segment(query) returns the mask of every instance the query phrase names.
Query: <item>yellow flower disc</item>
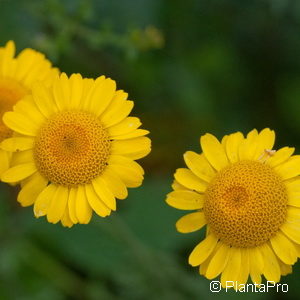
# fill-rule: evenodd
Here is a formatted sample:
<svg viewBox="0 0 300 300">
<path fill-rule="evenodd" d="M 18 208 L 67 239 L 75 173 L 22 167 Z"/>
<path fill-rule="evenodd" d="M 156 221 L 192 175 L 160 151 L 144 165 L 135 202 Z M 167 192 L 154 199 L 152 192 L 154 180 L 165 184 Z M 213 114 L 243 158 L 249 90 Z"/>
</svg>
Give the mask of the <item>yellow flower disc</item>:
<svg viewBox="0 0 300 300">
<path fill-rule="evenodd" d="M 218 173 L 208 187 L 204 195 L 205 199 L 204 204 L 204 214 L 212 232 L 222 241 L 230 246 L 239 247 L 253 247 L 258 246 L 266 242 L 279 231 L 280 226 L 284 223 L 286 219 L 288 198 L 286 189 L 282 179 L 274 171 L 270 166 L 256 161 L 248 161 L 247 160 L 237 162 L 225 168 Z"/>
<path fill-rule="evenodd" d="M 12 110 L 13 105 L 15 104 L 28 93 L 28 90 L 15 80 L 11 79 L 0 78 L 0 141 L 4 140 L 6 138 L 10 137 L 12 132 L 7 126 L 5 126 L 2 120 L 3 114 L 8 111 Z"/>
<path fill-rule="evenodd" d="M 96 177 L 100 175 L 106 166 L 110 151 L 111 143 L 107 132 L 103 127 L 99 120 L 90 113 L 79 111 L 64 111 L 56 114 L 48 120 L 42 128 L 37 136 L 33 151 L 36 164 L 38 169 L 43 176 L 51 182 L 69 187 L 89 183 Z"/>
</svg>

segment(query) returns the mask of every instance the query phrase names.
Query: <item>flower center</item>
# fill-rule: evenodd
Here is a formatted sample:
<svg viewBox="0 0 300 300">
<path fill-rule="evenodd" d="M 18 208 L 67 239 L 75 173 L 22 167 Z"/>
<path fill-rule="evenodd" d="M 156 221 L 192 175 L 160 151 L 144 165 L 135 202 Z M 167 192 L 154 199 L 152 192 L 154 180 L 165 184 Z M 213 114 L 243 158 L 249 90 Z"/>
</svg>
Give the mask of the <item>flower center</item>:
<svg viewBox="0 0 300 300">
<path fill-rule="evenodd" d="M 40 130 L 36 138 L 34 149 L 34 157 L 37 167 L 41 174 L 51 182 L 70 187 L 88 183 L 101 174 L 107 164 L 107 160 L 110 153 L 110 142 L 108 134 L 98 119 L 91 114 L 86 112 L 76 111 L 65 111 L 56 114 L 48 120 Z"/>
<path fill-rule="evenodd" d="M 285 220 L 287 211 L 287 192 L 284 184 L 282 180 L 274 171 L 270 166 L 256 161 L 249 161 L 245 160 L 233 164 L 225 168 L 218 173 L 212 181 L 205 193 L 204 212 L 208 224 L 214 234 L 222 241 L 230 246 L 239 247 L 254 247 L 262 244 L 270 239 L 279 229 Z"/>
<path fill-rule="evenodd" d="M 5 139 L 11 136 L 12 132 L 10 129 L 5 126 L 2 120 L 3 114 L 8 111 L 11 111 L 13 106 L 17 102 L 27 94 L 28 94 L 28 90 L 26 89 L 16 81 L 12 79 L 0 78 L 0 142 Z"/>
</svg>

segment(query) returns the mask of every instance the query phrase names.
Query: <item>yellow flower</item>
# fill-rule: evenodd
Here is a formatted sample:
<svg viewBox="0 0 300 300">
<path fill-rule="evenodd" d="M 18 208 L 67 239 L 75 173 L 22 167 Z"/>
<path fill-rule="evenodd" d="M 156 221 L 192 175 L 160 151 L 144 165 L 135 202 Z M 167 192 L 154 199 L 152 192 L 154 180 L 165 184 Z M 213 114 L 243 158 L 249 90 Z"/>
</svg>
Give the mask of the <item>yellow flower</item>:
<svg viewBox="0 0 300 300">
<path fill-rule="evenodd" d="M 3 182 L 12 182 L 21 181 L 22 188 L 18 196 L 18 200 L 22 206 L 28 206 L 34 204 L 34 213 L 36 217 L 47 215 L 47 220 L 53 224 L 61 221 L 63 225 L 69 227 L 77 223 L 84 224 L 89 223 L 93 210 L 101 217 L 108 216 L 112 210 L 116 210 L 116 198 L 124 200 L 127 196 L 127 187 L 136 187 L 142 184 L 144 173 L 142 167 L 134 161 L 147 155 L 150 151 L 150 139 L 144 136 L 149 132 L 139 128 L 141 124 L 139 119 L 135 117 L 128 117 L 133 107 L 133 102 L 127 100 L 127 93 L 121 90 L 116 90 L 116 82 L 103 76 L 96 79 L 84 79 L 78 74 L 74 74 L 69 78 L 64 73 L 54 81 L 52 88 L 46 88 L 41 82 L 34 85 L 32 95 L 27 97 L 16 104 L 13 112 L 7 112 L 3 118 L 4 123 L 19 135 L 5 140 L 1 144 L 2 149 L 15 152 L 13 156 L 12 167 L 2 174 Z"/>
<path fill-rule="evenodd" d="M 188 168 L 181 168 L 176 171 L 173 187 L 174 191 L 168 194 L 166 202 L 175 208 L 185 210 L 197 210 L 184 216 L 177 221 L 176 225 L 178 232 L 187 233 L 199 230 L 206 225 L 206 237 L 194 249 L 189 257 L 189 263 L 193 266 L 200 266 L 199 272 L 210 280 L 220 275 L 222 286 L 226 287 L 226 281 L 236 281 L 239 285 L 247 282 L 249 276 L 254 283 L 261 284 L 261 274 L 269 281 L 279 282 L 281 276 L 292 272 L 291 266 L 295 263 L 300 253 L 300 176 L 300 155 L 292 156 L 294 148 L 284 147 L 277 151 L 272 150 L 275 139 L 275 133 L 269 129 L 264 129 L 259 133 L 255 130 L 251 131 L 246 138 L 239 132 L 225 136 L 220 143 L 213 135 L 207 134 L 201 137 L 200 141 L 203 153 L 199 154 L 189 151 L 184 154 L 184 159 Z"/>
<path fill-rule="evenodd" d="M 51 63 L 46 59 L 43 54 L 31 49 L 25 49 L 15 58 L 15 47 L 14 42 L 10 41 L 4 47 L 0 47 L 0 142 L 6 138 L 11 136 L 12 131 L 6 127 L 2 121 L 2 117 L 5 112 L 12 110 L 13 105 L 25 96 L 31 93 L 32 85 L 39 80 L 43 81 L 46 85 L 50 85 L 54 78 L 57 74 L 58 70 L 51 67 Z M 10 155 L 4 151 L 0 149 L 0 174 L 9 167 Z"/>
</svg>

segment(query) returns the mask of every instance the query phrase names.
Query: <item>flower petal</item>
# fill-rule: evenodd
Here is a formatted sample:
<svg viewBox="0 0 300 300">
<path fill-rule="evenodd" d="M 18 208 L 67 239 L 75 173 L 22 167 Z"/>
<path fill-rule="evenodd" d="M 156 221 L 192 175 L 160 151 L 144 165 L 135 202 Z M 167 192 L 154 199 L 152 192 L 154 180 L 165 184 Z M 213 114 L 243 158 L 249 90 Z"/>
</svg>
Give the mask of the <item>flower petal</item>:
<svg viewBox="0 0 300 300">
<path fill-rule="evenodd" d="M 244 138 L 242 133 L 241 132 L 237 132 L 229 135 L 227 140 L 226 141 L 225 147 L 227 156 L 230 162 L 233 163 L 237 162 L 239 159 L 239 147 Z"/>
<path fill-rule="evenodd" d="M 44 178 L 37 172 L 31 176 L 29 181 L 23 186 L 18 195 L 17 200 L 22 206 L 29 206 L 33 204 L 37 199 L 38 195 L 46 188 L 48 181 Z"/>
<path fill-rule="evenodd" d="M 250 131 L 247 136 L 246 139 L 242 140 L 239 147 L 239 160 L 253 160 L 255 155 L 258 144 L 258 133 L 256 129 Z"/>
<path fill-rule="evenodd" d="M 263 274 L 268 281 L 278 282 L 280 279 L 280 274 L 281 276 L 279 264 L 273 251 L 268 244 L 264 244 L 259 247 L 259 248 L 261 252 L 264 262 Z"/>
<path fill-rule="evenodd" d="M 222 242 L 220 247 L 216 253 L 212 258 L 209 263 L 208 266 L 206 273 L 206 277 L 209 279 L 212 279 L 218 276 L 224 269 L 228 261 L 229 255 L 229 249 L 231 248 L 224 244 Z"/>
<path fill-rule="evenodd" d="M 177 190 L 179 191 L 174 191 L 168 194 L 167 197 L 166 201 L 169 205 L 178 209 L 187 210 L 191 210 L 203 208 L 204 200 L 204 196 L 198 193 L 192 191 L 186 190 L 187 191 Z"/>
<path fill-rule="evenodd" d="M 34 203 L 34 213 L 37 218 L 43 216 L 47 214 L 49 206 L 56 191 L 57 187 L 56 185 L 52 184 L 50 184 L 39 194 L 35 202 Z"/>
<path fill-rule="evenodd" d="M 253 283 L 260 284 L 261 282 L 261 275 L 263 271 L 264 266 L 264 262 L 263 257 L 259 249 L 257 247 L 249 249 L 248 255 L 249 253 L 250 272 L 251 279 Z"/>
<path fill-rule="evenodd" d="M 115 197 L 119 199 L 123 199 L 127 198 L 128 194 L 128 192 L 126 186 L 118 176 L 113 173 L 110 169 L 106 168 L 104 172 L 103 172 L 101 176 L 102 178 L 105 182 L 107 186 L 114 195 Z"/>
<path fill-rule="evenodd" d="M 77 188 L 70 188 L 68 202 L 69 216 L 71 220 L 74 224 L 76 224 L 78 223 L 78 219 L 76 213 L 76 202 L 77 192 Z"/>
<path fill-rule="evenodd" d="M 186 215 L 182 217 L 176 222 L 176 226 L 177 230 L 178 231 L 182 233 L 188 233 L 196 231 L 202 228 L 206 223 L 205 217 L 203 212 L 195 212 Z"/>
<path fill-rule="evenodd" d="M 15 131 L 22 134 L 32 136 L 36 136 L 37 130 L 38 132 L 39 126 L 35 123 L 30 120 L 30 119 L 22 114 L 15 112 L 13 112 L 9 111 L 11 112 L 6 112 L 3 116 L 3 121 L 6 126 Z"/>
<path fill-rule="evenodd" d="M 128 94 L 121 90 L 119 90 L 115 92 L 115 93 L 112 100 L 109 105 L 106 109 L 101 116 L 101 121 L 104 125 L 105 129 L 116 124 L 120 122 L 127 117 L 133 108 L 135 102 L 131 101 L 126 101 Z"/>
<path fill-rule="evenodd" d="M 202 241 L 196 246 L 192 252 L 189 257 L 189 264 L 193 266 L 195 266 L 199 265 L 204 262 L 207 258 L 212 252 L 216 246 L 218 241 L 216 237 L 212 234 L 210 234 Z"/>
<path fill-rule="evenodd" d="M 115 140 L 112 142 L 111 153 L 117 155 L 122 155 L 126 156 L 135 160 L 143 157 L 150 153 L 151 149 L 151 141 L 149 138 L 145 137 L 139 137 L 134 139 L 126 140 Z"/>
<path fill-rule="evenodd" d="M 293 148 L 288 147 L 284 147 L 275 152 L 273 156 L 270 157 L 267 161 L 267 162 L 270 166 L 275 167 L 281 164 L 290 158 L 290 157 L 294 152 L 295 149 Z"/>
<path fill-rule="evenodd" d="M 35 164 L 36 163 L 25 163 L 13 167 L 4 172 L 1 177 L 1 180 L 8 183 L 13 183 L 22 180 L 31 175 L 37 171 Z"/>
<path fill-rule="evenodd" d="M 289 179 L 299 175 L 300 173 L 300 155 L 296 155 L 292 157 L 287 161 L 286 162 L 275 167 L 274 170 L 281 176 L 283 180 Z"/>
<path fill-rule="evenodd" d="M 259 157 L 263 154 L 265 150 L 270 150 L 273 148 L 275 140 L 275 133 L 274 131 L 269 129 L 270 128 L 264 128 L 259 134 L 257 140 L 257 146 L 256 151 L 254 155 L 254 159 L 259 159 Z"/>
<path fill-rule="evenodd" d="M 140 126 L 141 126 L 141 122 L 140 122 L 139 118 L 135 117 L 127 117 L 122 121 L 115 125 L 110 127 L 107 129 L 110 136 L 111 137 L 113 138 L 120 135 L 127 134 L 134 131 Z"/>
<path fill-rule="evenodd" d="M 196 153 L 191 151 L 187 151 L 184 155 L 184 159 L 186 164 L 191 171 L 197 176 L 201 179 L 207 182 L 210 182 L 213 177 L 214 177 L 216 173 L 203 154 L 200 155 Z"/>
<path fill-rule="evenodd" d="M 32 91 L 33 100 L 38 108 L 45 117 L 47 118 L 58 111 L 58 109 L 55 102 L 53 97 L 49 89 L 45 87 L 42 83 L 38 82 L 34 84 Z"/>
<path fill-rule="evenodd" d="M 295 248 L 293 243 L 283 234 L 281 232 L 277 232 L 275 236 L 270 239 L 271 244 L 274 251 L 277 256 L 286 264 L 294 264 L 297 260 L 297 252 Z"/>
<path fill-rule="evenodd" d="M 220 170 L 228 165 L 228 159 L 226 154 L 224 148 L 217 139 L 217 138 L 210 134 L 205 134 L 207 135 L 202 136 L 200 140 L 201 146 L 204 154 L 207 159 L 210 163 L 216 170 Z"/>
<path fill-rule="evenodd" d="M 21 151 L 25 150 L 32 149 L 34 144 L 34 139 L 30 137 L 14 137 L 6 139 L 5 140 L 1 142 L 1 149 L 12 152 Z"/>
<path fill-rule="evenodd" d="M 54 194 L 50 204 L 47 211 L 47 219 L 49 223 L 53 223 L 55 224 L 60 221 L 65 213 L 65 211 L 67 208 L 68 196 L 69 192 L 68 188 L 63 186 L 59 185 L 56 190 L 55 194 Z"/>
<path fill-rule="evenodd" d="M 86 100 L 89 105 L 89 111 L 96 115 L 96 116 L 100 116 L 104 111 L 112 100 L 116 90 L 116 83 L 115 81 L 110 79 L 111 78 L 103 79 L 102 76 L 96 79 L 94 87 L 93 87 L 88 95 Z"/>
<path fill-rule="evenodd" d="M 76 216 L 78 220 L 78 223 L 83 224 L 87 224 L 89 223 L 92 216 L 92 211 L 91 207 L 88 202 L 87 197 L 86 199 L 85 189 L 83 185 L 79 185 L 77 188 L 76 201 L 75 206 L 76 212 Z"/>
<path fill-rule="evenodd" d="M 174 175 L 175 178 L 177 182 L 178 182 L 182 185 L 190 189 L 195 190 L 199 192 L 204 192 L 207 188 L 207 182 L 206 182 L 202 180 L 198 177 L 191 171 L 188 169 L 184 168 L 181 168 L 177 169 L 175 174 Z"/>
<path fill-rule="evenodd" d="M 237 281 L 239 273 L 241 269 L 242 264 L 241 259 L 241 249 L 239 248 L 231 247 L 229 250 L 228 259 L 227 263 L 221 275 L 221 284 L 223 288 L 226 287 L 226 282 L 229 281 L 233 281 L 233 282 Z"/>
<path fill-rule="evenodd" d="M 96 177 L 92 182 L 93 187 L 96 193 L 103 203 L 112 210 L 116 211 L 116 200 L 114 196 L 111 191 L 110 191 L 106 185 L 104 180 L 100 177 Z"/>
<path fill-rule="evenodd" d="M 91 207 L 100 217 L 105 217 L 111 214 L 111 209 L 107 207 L 103 201 L 99 198 L 94 189 L 92 185 L 93 184 L 86 184 L 85 186 L 85 190 L 86 196 Z"/>
</svg>

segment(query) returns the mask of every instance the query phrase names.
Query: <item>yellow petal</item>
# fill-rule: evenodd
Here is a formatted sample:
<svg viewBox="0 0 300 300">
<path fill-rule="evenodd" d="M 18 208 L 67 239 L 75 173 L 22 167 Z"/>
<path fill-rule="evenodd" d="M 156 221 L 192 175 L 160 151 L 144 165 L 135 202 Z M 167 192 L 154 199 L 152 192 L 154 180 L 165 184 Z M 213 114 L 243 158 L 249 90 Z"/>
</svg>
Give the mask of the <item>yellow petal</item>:
<svg viewBox="0 0 300 300">
<path fill-rule="evenodd" d="M 70 97 L 70 101 L 69 105 L 70 109 L 78 109 L 80 106 L 81 101 L 83 94 L 83 80 L 81 74 L 72 74 L 70 78 L 70 91 L 71 95 Z"/>
<path fill-rule="evenodd" d="M 97 116 L 100 116 L 104 111 L 112 100 L 115 92 L 116 90 L 116 85 L 115 81 L 114 81 L 109 78 L 105 79 L 101 77 L 99 79 L 95 81 L 95 85 L 87 97 L 86 101 L 89 103 L 89 110 Z"/>
<path fill-rule="evenodd" d="M 230 162 L 233 163 L 237 162 L 239 159 L 239 147 L 244 138 L 242 133 L 241 132 L 237 132 L 229 135 L 227 140 L 226 141 L 225 147 L 227 156 Z"/>
<path fill-rule="evenodd" d="M 62 225 L 65 227 L 69 227 L 69 228 L 73 226 L 74 223 L 72 222 L 70 218 L 69 213 L 68 206 L 65 210 L 65 212 L 61 220 Z"/>
<path fill-rule="evenodd" d="M 284 223 L 281 227 L 280 230 L 289 238 L 293 241 L 298 244 L 300 244 L 300 227 L 297 225 L 288 223 Z"/>
<path fill-rule="evenodd" d="M 238 286 L 247 282 L 249 276 L 250 270 L 250 264 L 249 253 L 249 249 L 247 248 L 242 248 L 240 249 L 241 253 L 241 266 L 239 274 L 237 279 L 238 285 Z"/>
<path fill-rule="evenodd" d="M 202 228 L 206 223 L 205 217 L 203 212 L 195 212 L 186 215 L 182 217 L 176 222 L 176 226 L 177 230 L 178 231 L 182 233 L 188 233 L 196 231 Z"/>
<path fill-rule="evenodd" d="M 139 172 L 126 166 L 111 164 L 112 165 L 108 165 L 107 168 L 110 172 L 116 174 L 127 187 L 136 187 L 140 186 L 143 180 L 143 175 Z"/>
<path fill-rule="evenodd" d="M 22 206 L 29 206 L 33 204 L 36 200 L 39 194 L 46 188 L 48 181 L 44 178 L 37 172 L 35 174 L 31 176 L 29 181 L 23 186 L 18 195 L 17 200 Z"/>
<path fill-rule="evenodd" d="M 264 265 L 264 263 L 262 255 L 259 249 L 257 248 L 250 248 L 248 252 L 249 257 L 250 269 L 250 273 L 251 279 L 253 283 L 260 284 L 261 282 L 261 275 L 263 271 Z"/>
<path fill-rule="evenodd" d="M 67 187 L 61 186 L 57 186 L 57 188 L 55 194 L 54 194 L 50 204 L 47 211 L 47 218 L 48 222 L 53 223 L 55 224 L 61 220 L 67 208 L 68 197 L 69 191 Z"/>
<path fill-rule="evenodd" d="M 118 155 L 110 155 L 108 162 L 109 165 L 118 165 L 130 168 L 130 169 L 134 170 L 142 175 L 144 175 L 144 171 L 143 169 L 138 163 L 127 157 L 122 156 Z"/>
<path fill-rule="evenodd" d="M 186 190 L 177 190 L 179 191 L 174 191 L 168 194 L 167 197 L 166 201 L 169 205 L 178 209 L 187 210 L 191 210 L 203 208 L 204 200 L 204 196 L 198 193 L 192 191 Z"/>
<path fill-rule="evenodd" d="M 280 280 L 280 268 L 276 257 L 274 253 L 268 244 L 264 244 L 259 247 L 259 248 L 261 252 L 264 262 L 263 274 L 268 281 L 272 281 L 277 282 Z"/>
<path fill-rule="evenodd" d="M 208 266 L 206 273 L 206 277 L 209 279 L 212 279 L 218 276 L 224 269 L 228 261 L 229 255 L 229 250 L 230 248 L 225 244 L 221 243 L 221 245 L 217 252 L 216 253 L 212 258 L 209 263 Z"/>
<path fill-rule="evenodd" d="M 5 182 L 11 183 L 20 181 L 31 175 L 37 171 L 35 164 L 36 163 L 24 163 L 26 164 L 21 164 L 13 167 L 4 172 L 1 177 L 1 180 Z"/>
<path fill-rule="evenodd" d="M 223 146 L 220 143 L 214 136 L 210 134 L 205 134 L 207 135 L 202 136 L 200 140 L 201 145 L 203 152 L 205 156 L 209 162 L 216 170 L 220 170 L 228 165 L 228 159 Z"/>
<path fill-rule="evenodd" d="M 290 158 L 290 157 L 294 152 L 295 149 L 293 148 L 288 147 L 284 147 L 275 152 L 273 156 L 270 157 L 267 161 L 267 162 L 270 166 L 275 167 L 281 164 Z"/>
<path fill-rule="evenodd" d="M 107 186 L 114 195 L 115 197 L 119 199 L 123 199 L 127 198 L 128 194 L 128 192 L 126 186 L 119 177 L 110 170 L 111 169 L 106 168 L 102 174 L 101 176 Z"/>
<path fill-rule="evenodd" d="M 75 224 L 79 223 L 78 222 L 77 216 L 76 213 L 76 202 L 77 192 L 77 188 L 70 188 L 68 202 L 69 216 L 71 221 Z"/>
<path fill-rule="evenodd" d="M 23 100 L 17 102 L 14 107 L 14 112 L 15 112 L 27 117 L 30 121 L 31 122 L 35 123 L 35 124 L 38 128 L 44 123 L 46 119 L 45 117 L 40 111 L 35 104 L 33 100 L 32 95 L 28 95 L 23 98 Z"/>
<path fill-rule="evenodd" d="M 110 136 L 110 137 L 114 138 L 114 136 L 123 135 L 123 134 L 127 134 L 134 131 L 135 130 L 140 126 L 141 126 L 141 122 L 140 122 L 139 118 L 135 117 L 128 117 L 119 123 L 115 125 L 110 127 L 107 129 Z"/>
<path fill-rule="evenodd" d="M 53 93 L 55 102 L 60 111 L 64 110 L 69 108 L 70 98 L 70 91 L 69 80 L 65 73 L 62 73 L 59 78 L 56 78 L 53 83 Z"/>
<path fill-rule="evenodd" d="M 11 160 L 10 155 L 9 153 L 1 149 L 0 150 L 0 175 L 1 177 L 2 173 L 8 170 L 10 161 Z"/>
<path fill-rule="evenodd" d="M 257 140 L 257 146 L 256 151 L 254 155 L 254 159 L 258 159 L 263 155 L 265 150 L 270 150 L 273 148 L 275 140 L 275 133 L 274 131 L 269 129 L 270 128 L 264 128 L 259 134 Z"/>
<path fill-rule="evenodd" d="M 15 131 L 22 134 L 32 136 L 36 136 L 36 134 L 39 128 L 40 127 L 33 122 L 27 117 L 22 114 L 15 112 L 6 112 L 3 117 L 3 122 L 4 122 L 6 126 Z"/>
<path fill-rule="evenodd" d="M 77 219 L 80 224 L 87 224 L 89 223 L 92 216 L 92 211 L 91 207 L 88 202 L 87 197 L 86 199 L 85 189 L 83 185 L 79 185 L 77 188 L 76 201 L 75 206 Z"/>
<path fill-rule="evenodd" d="M 145 136 L 145 135 L 149 134 L 149 131 L 141 129 L 137 129 L 132 132 L 125 134 L 117 135 L 112 138 L 115 140 L 120 140 L 133 139 L 139 137 Z"/>
<path fill-rule="evenodd" d="M 215 171 L 214 170 L 206 159 L 204 155 L 202 153 L 201 155 L 197 154 L 196 153 L 191 151 L 187 151 L 184 155 L 184 159 L 186 164 L 191 171 L 197 176 L 201 179 L 207 182 L 210 182 L 215 175 Z"/>
<path fill-rule="evenodd" d="M 110 191 L 106 185 L 104 180 L 100 177 L 96 177 L 92 182 L 93 187 L 96 193 L 103 203 L 112 210 L 116 210 L 116 200 L 114 196 L 111 191 Z"/>
<path fill-rule="evenodd" d="M 227 281 L 231 281 L 236 282 L 238 278 L 238 276 L 242 266 L 241 257 L 241 249 L 239 248 L 231 247 L 229 250 L 228 259 L 227 263 L 221 276 L 221 284 L 223 288 L 226 287 L 226 283 Z"/>
<path fill-rule="evenodd" d="M 199 270 L 200 275 L 206 276 L 206 274 L 209 264 L 211 260 L 217 252 L 220 247 L 220 243 L 217 243 L 217 244 L 213 251 L 212 252 L 204 262 L 200 265 Z"/>
<path fill-rule="evenodd" d="M 279 260 L 278 261 L 280 268 L 281 275 L 283 275 L 284 276 L 292 273 L 292 266 L 290 265 L 288 265 Z"/>
<path fill-rule="evenodd" d="M 296 180 L 291 182 L 286 182 L 285 185 L 287 190 L 288 196 L 288 204 L 292 206 L 299 207 L 300 207 L 300 180 Z"/>
<path fill-rule="evenodd" d="M 239 160 L 250 160 L 254 159 L 254 158 L 258 144 L 258 133 L 256 129 L 255 129 L 248 133 L 247 138 L 241 141 L 239 148 Z"/>
<path fill-rule="evenodd" d="M 172 186 L 171 186 L 173 190 L 177 190 L 175 191 L 179 190 L 183 190 L 187 191 L 188 189 L 182 185 L 180 184 L 175 180 L 174 179 Z"/>
<path fill-rule="evenodd" d="M 115 93 L 112 100 L 109 105 L 106 109 L 102 114 L 101 117 L 101 121 L 104 125 L 105 129 L 116 124 L 120 122 L 129 115 L 134 105 L 134 101 L 126 101 L 128 94 L 121 90 L 119 90 L 115 92 Z"/>
<path fill-rule="evenodd" d="M 43 216 L 47 214 L 49 206 L 55 193 L 57 188 L 54 184 L 50 184 L 39 194 L 34 204 L 34 213 L 37 218 L 41 216 Z"/>
<path fill-rule="evenodd" d="M 286 162 L 275 167 L 274 170 L 281 176 L 283 180 L 289 179 L 298 176 L 300 173 L 300 155 L 296 155 L 292 157 L 287 161 Z"/>
<path fill-rule="evenodd" d="M 7 77 L 11 72 L 10 70 L 11 66 L 12 61 L 13 63 L 13 58 L 15 54 L 15 45 L 13 41 L 8 41 L 3 49 L 1 60 L 2 64 L 0 66 L 1 67 L 0 72 L 3 77 Z"/>
<path fill-rule="evenodd" d="M 214 235 L 210 234 L 201 242 L 196 246 L 192 252 L 189 257 L 189 264 L 193 266 L 195 266 L 199 265 L 204 262 L 207 258 L 212 252 L 216 246 L 218 241 Z"/>
<path fill-rule="evenodd" d="M 104 217 L 110 215 L 111 211 L 111 209 L 106 206 L 103 201 L 99 198 L 91 184 L 86 184 L 85 187 L 86 196 L 91 207 L 99 216 Z"/>
<path fill-rule="evenodd" d="M 34 139 L 29 137 L 11 137 L 13 138 L 9 138 L 1 142 L 1 149 L 12 152 L 21 151 L 25 150 L 32 149 L 34 144 Z"/>
<path fill-rule="evenodd" d="M 277 232 L 275 236 L 270 239 L 271 244 L 273 249 L 275 253 L 284 263 L 289 264 L 294 264 L 297 260 L 297 252 L 295 248 L 293 243 L 283 234 L 281 232 Z"/>
<path fill-rule="evenodd" d="M 34 162 L 34 158 L 32 149 L 28 150 L 26 150 L 18 152 L 13 153 L 13 154 L 11 158 L 11 165 L 9 166 L 13 167 L 21 164 L 30 163 Z"/>
<path fill-rule="evenodd" d="M 126 140 L 116 140 L 112 142 L 111 153 L 117 155 L 123 155 L 130 158 L 135 159 L 133 160 L 139 159 L 147 155 L 151 150 L 151 141 L 149 138 L 145 137 L 139 137 L 134 139 Z"/>
<path fill-rule="evenodd" d="M 175 174 L 174 175 L 175 178 L 177 182 L 178 182 L 182 185 L 190 189 L 195 190 L 199 192 L 204 192 L 207 188 L 207 182 L 204 181 L 200 179 L 200 178 L 193 174 L 193 172 L 188 169 L 184 168 L 180 168 L 178 169 L 177 169 Z"/>
<path fill-rule="evenodd" d="M 34 84 L 32 92 L 33 99 L 36 105 L 43 115 L 47 118 L 58 111 L 58 109 L 55 102 L 53 97 L 49 89 L 44 86 L 44 84 L 38 82 Z"/>
</svg>

